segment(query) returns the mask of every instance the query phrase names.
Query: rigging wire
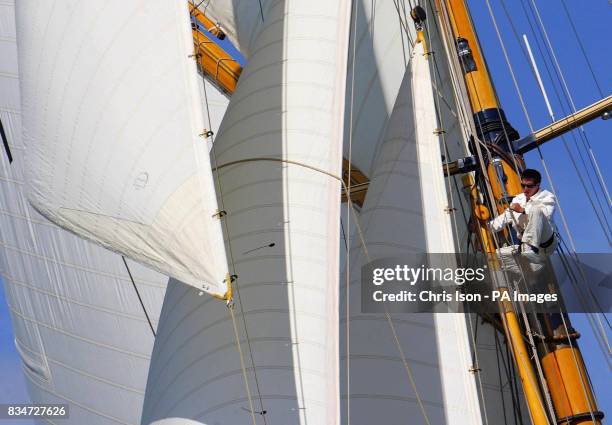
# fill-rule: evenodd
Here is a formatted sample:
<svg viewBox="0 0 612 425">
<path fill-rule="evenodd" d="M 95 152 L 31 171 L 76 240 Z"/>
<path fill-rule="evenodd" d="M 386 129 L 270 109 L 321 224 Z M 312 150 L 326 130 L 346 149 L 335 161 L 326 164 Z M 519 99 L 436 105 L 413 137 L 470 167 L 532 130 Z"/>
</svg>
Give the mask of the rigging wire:
<svg viewBox="0 0 612 425">
<path fill-rule="evenodd" d="M 411 386 L 415 394 L 419 408 L 427 425 L 432 425 L 425 409 L 422 397 L 416 385 L 413 374 L 408 362 L 395 328 L 394 324 L 390 315 L 385 306 L 385 318 L 391 330 L 394 342 L 395 345 L 399 353 L 402 364 L 407 375 Z M 361 227 L 357 213 L 351 202 L 348 202 L 349 209 L 353 216 L 357 233 L 359 237 L 359 242 L 368 262 L 372 262 L 365 240 L 362 227 Z M 349 192 L 347 186 L 342 182 L 343 189 L 347 197 L 349 196 Z"/>
<path fill-rule="evenodd" d="M 513 80 L 522 107 L 531 130 L 533 133 L 533 128 L 523 100 L 521 92 L 516 81 L 513 69 L 508 57 L 505 45 L 501 36 L 498 25 L 492 10 L 489 0 L 485 0 L 501 47 Z M 532 347 L 535 349 L 532 332 L 530 330 L 530 326 L 525 313 L 524 306 L 520 304 L 521 311 Z M 552 189 L 555 194 L 554 186 L 544 160 L 543 155 L 539 147 L 538 146 L 538 151 Z M 536 355 L 534 359 L 542 382 L 545 382 L 538 356 Z M 548 391 L 545 391 L 546 398 L 548 403 L 551 415 L 554 419 L 554 412 Z M 562 207 L 559 202 L 559 209 L 568 234 L 569 234 L 569 229 L 566 222 Z M 566 327 L 566 334 L 569 335 L 569 331 Z M 579 367 L 576 362 L 576 367 Z"/>
<path fill-rule="evenodd" d="M 408 28 L 407 19 L 407 17 L 405 21 L 404 18 L 405 16 L 409 16 L 402 13 L 400 9 L 399 0 L 393 0 L 393 3 L 395 7 L 397 13 L 401 28 L 402 28 L 411 46 L 415 43 L 411 36 Z"/>
<path fill-rule="evenodd" d="M 514 424 L 520 423 L 520 425 L 524 425 L 523 420 L 523 413 L 521 407 L 518 384 L 518 380 L 516 374 L 515 363 L 511 360 L 511 356 L 508 344 L 505 344 L 505 353 L 499 353 L 502 361 L 510 389 L 511 393 L 511 397 L 513 402 Z M 500 347 L 502 346 L 496 331 L 495 337 Z M 505 354 L 505 361 L 503 355 Z"/>
<path fill-rule="evenodd" d="M 426 423 L 431 425 L 420 394 L 414 380 L 413 374 L 407 360 L 392 320 L 388 312 L 386 312 L 386 319 L 392 332 L 393 338 L 395 344 L 415 395 L 420 409 Z M 357 231 L 360 236 L 360 242 L 368 260 L 371 261 L 367 249 L 358 217 L 350 197 L 350 189 L 341 179 L 341 183 L 347 199 L 348 208 L 347 215 L 347 226 L 349 226 L 350 214 L 354 214 L 354 220 Z M 353 45 L 353 76 L 350 105 L 351 109 L 350 113 L 349 142 L 349 168 L 348 183 L 351 184 L 350 175 L 350 169 L 352 162 L 352 115 L 354 84 L 355 56 L 356 40 Z M 347 279 L 346 283 L 347 287 L 347 315 L 346 319 L 347 325 L 347 337 L 349 334 L 349 329 L 348 325 L 350 321 L 349 300 L 350 275 L 348 270 L 349 264 L 349 255 L 347 252 Z M 396 0 L 393 1 L 400 21 L 400 25 L 409 41 L 412 45 L 412 38 L 404 21 Z M 347 360 L 350 358 L 349 343 L 350 342 L 347 338 Z M 350 408 L 348 402 L 351 393 L 347 393 L 347 408 Z M 350 251 L 350 242 L 347 242 L 348 248 Z M 355 41 L 356 39 L 356 29 L 355 31 Z"/>
<path fill-rule="evenodd" d="M 607 220 L 607 216 L 601 203 L 599 192 L 596 188 L 590 173 L 577 140 L 575 132 L 571 132 L 578 153 L 598 205 L 601 212 L 596 208 L 590 194 L 582 177 L 582 173 L 575 163 L 573 156 L 566 142 L 565 135 L 560 135 L 565 148 L 577 174 L 594 211 L 608 241 L 610 244 L 610 236 L 611 230 Z M 534 33 L 537 47 L 543 59 L 544 66 L 550 81 L 557 81 L 560 79 L 558 73 L 555 68 L 557 76 L 556 80 L 552 77 L 548 63 L 542 51 L 539 40 L 530 19 L 524 6 L 521 1 L 525 15 L 533 33 Z M 511 27 L 518 44 L 526 61 L 531 64 L 528 53 L 524 48 L 510 14 L 509 14 L 504 0 L 501 3 L 505 15 Z M 552 84 L 553 90 L 555 94 L 564 115 L 567 115 L 560 95 L 556 85 Z M 537 80 L 537 70 L 530 66 L 532 73 Z M 609 199 L 605 186 L 601 186 L 605 196 Z M 610 202 L 608 202 L 608 208 L 610 208 Z M 592 163 L 592 168 L 596 169 Z M 584 132 L 584 128 L 580 128 Z"/>
<path fill-rule="evenodd" d="M 538 27 L 542 34 L 548 48 L 547 52 L 552 59 L 555 71 L 562 84 L 563 90 L 573 112 L 577 111 L 575 104 L 564 75 L 558 60 L 537 6 L 533 0 L 531 0 L 532 10 L 537 18 Z M 602 190 L 606 193 L 609 205 L 612 212 L 612 202 L 609 195 L 607 185 L 602 177 L 598 162 L 596 159 L 593 151 L 583 126 L 580 126 L 580 134 L 582 137 L 584 148 L 589 151 L 591 161 L 593 166 L 597 173 Z"/>
<path fill-rule="evenodd" d="M 524 111 L 531 130 L 533 133 L 533 130 L 530 119 L 523 102 L 522 96 L 518 87 L 512 66 L 507 55 L 505 46 L 500 34 L 499 29 L 490 5 L 489 0 L 485 0 L 492 20 L 509 69 L 513 79 L 517 93 Z M 537 149 L 539 154 L 553 192 L 554 194 L 554 186 L 552 180 L 545 163 L 541 150 L 538 145 Z M 575 245 L 567 224 L 563 210 L 559 202 L 559 210 L 569 237 L 574 249 L 574 255 L 575 253 Z M 582 379 L 581 383 L 585 398 L 588 400 L 588 395 L 584 383 L 584 377 L 583 377 L 579 367 L 578 360 L 573 352 L 575 366 L 579 371 Z M 561 315 L 567 336 L 569 334 L 569 330 L 564 317 Z M 589 400 L 589 410 L 591 416 L 594 422 L 595 419 L 592 407 Z M 543 26 L 543 24 L 534 3 L 534 6 L 541 25 Z M 544 28 L 543 29 L 550 49 L 552 49 Z M 581 272 L 584 278 L 584 273 L 581 269 Z M 528 321 L 524 324 L 528 327 Z M 570 347 L 572 343 L 569 337 Z M 555 63 L 558 65 L 555 57 Z"/>
<path fill-rule="evenodd" d="M 499 352 L 501 348 L 499 345 L 498 336 L 498 332 L 494 329 L 495 345 L 495 350 L 497 367 L 498 377 L 498 383 L 501 395 L 502 406 L 502 410 L 504 419 L 504 425 L 508 425 L 505 402 L 504 389 L 503 391 L 504 386 L 502 380 L 501 368 L 500 361 L 499 357 L 501 356 Z M 477 317 L 474 318 L 477 320 Z"/>
<path fill-rule="evenodd" d="M 562 81 L 566 96 L 570 103 L 573 110 L 576 110 L 574 103 L 557 59 L 540 15 L 538 9 L 533 2 L 532 12 L 536 14 L 538 19 L 540 31 L 547 43 L 549 56 L 551 55 L 556 67 L 554 68 L 557 74 L 558 78 Z M 572 234 L 568 232 L 568 236 L 571 243 L 573 258 L 584 281 L 586 282 L 586 277 L 580 263 L 576 252 L 576 248 Z M 596 316 L 600 326 L 602 334 L 602 336 L 606 342 L 609 350 L 610 350 L 610 344 L 609 346 L 607 335 L 604 330 L 599 316 Z M 603 181 L 603 179 L 601 179 L 603 189 L 608 197 L 609 198 L 607 187 Z M 599 176 L 601 176 L 597 162 L 595 161 L 594 165 Z M 593 160 L 595 159 L 591 148 L 590 153 Z M 582 133 L 586 139 L 586 137 L 583 129 L 581 126 Z M 588 140 L 585 141 L 588 145 Z"/>
<path fill-rule="evenodd" d="M 547 58 L 543 55 L 541 46 L 535 30 L 528 13 L 522 1 L 521 0 L 521 5 L 526 18 L 528 22 L 532 32 L 535 36 L 536 43 L 539 50 L 541 56 L 545 59 Z M 593 333 L 598 339 L 603 337 L 599 336 L 599 331 L 595 325 L 593 320 L 589 315 L 589 324 L 592 328 Z M 600 318 L 596 315 L 598 323 L 601 329 L 601 333 L 607 344 L 607 336 L 602 326 Z M 553 83 L 553 88 L 560 104 L 563 106 L 561 99 L 556 86 Z M 544 60 L 544 64 L 547 71 L 549 77 L 552 81 L 556 81 L 552 77 L 546 60 Z M 576 256 L 576 258 L 572 258 L 572 260 L 575 264 L 579 263 Z M 609 198 L 606 187 L 604 187 L 605 191 L 605 195 Z M 512 20 L 510 20 L 511 25 L 514 29 L 514 26 Z M 592 297 L 594 301 L 597 302 L 596 298 Z M 560 80 L 558 74 L 556 80 Z M 575 135 L 572 133 L 575 141 L 576 141 Z M 590 176 L 587 171 L 587 173 L 592 184 Z M 583 156 L 580 154 L 581 160 Z M 597 197 L 597 193 L 595 190 L 595 194 Z M 523 46 L 522 45 L 519 41 L 519 45 Z M 583 160 L 583 165 L 586 167 Z M 580 152 L 579 148 L 578 150 L 579 154 Z M 604 314 L 604 318 L 607 320 Z M 609 351 L 609 343 L 608 346 Z"/>
<path fill-rule="evenodd" d="M 575 26 L 571 15 L 568 10 L 565 0 L 560 0 L 573 32 L 587 65 L 591 74 L 591 75 L 601 97 L 605 96 L 603 92 L 596 76 L 591 63 L 587 55 L 583 44 Z"/>
<path fill-rule="evenodd" d="M 243 378 L 248 400 L 252 423 L 256 425 L 255 411 L 246 368 L 242 349 L 237 328 L 233 306 L 227 306 L 231 317 L 234 330 L 234 335 L 237 349 L 239 353 Z M 237 296 L 250 359 L 252 367 L 261 412 L 267 411 L 264 407 L 255 363 L 243 306 L 241 298 L 239 285 L 236 278 L 234 284 L 234 288 Z M 211 152 L 215 170 L 215 178 L 218 189 L 221 211 L 225 210 L 223 193 L 220 176 L 220 172 L 217 166 L 216 150 L 214 140 L 214 133 L 211 136 L 212 147 Z M 227 220 L 220 219 L 224 225 L 225 231 L 228 238 L 228 250 L 232 271 L 232 275 L 236 276 L 236 268 L 235 263 Z M 203 81 L 203 91 L 209 128 L 212 128 L 212 122 L 206 84 L 205 73 L 200 69 Z M 266 415 L 261 415 L 265 424 L 267 424 Z M 193 6 L 195 1 L 191 0 Z M 231 280 L 228 285 L 232 284 Z"/>
<path fill-rule="evenodd" d="M 565 250 L 565 243 L 562 238 L 558 249 L 563 268 L 572 284 L 581 304 L 585 305 L 581 288 L 578 285 L 578 279 L 571 267 L 569 260 L 566 255 Z M 587 317 L 595 338 L 608 365 L 608 367 L 612 369 L 612 363 L 609 356 L 612 352 L 610 352 L 609 345 L 606 351 L 605 343 L 598 332 L 591 313 L 587 313 Z M 604 313 L 603 316 L 610 328 L 610 323 Z M 599 306 L 597 307 L 602 311 L 604 310 Z M 584 311 L 589 311 L 586 307 Z"/>
<path fill-rule="evenodd" d="M 260 404 L 260 412 L 266 411 L 263 404 L 263 399 L 261 393 L 258 376 L 253 354 L 246 318 L 239 288 L 238 279 L 233 283 L 237 297 L 250 359 L 257 392 Z M 243 354 L 239 339 L 235 322 L 235 318 L 233 310 L 233 306 L 228 306 L 235 331 L 236 343 L 240 356 L 250 408 L 253 423 L 256 424 L 255 415 L 250 388 L 244 364 Z M 219 190 L 218 192 L 222 211 L 225 211 L 223 192 L 220 179 L 220 171 L 217 165 L 217 161 L 215 149 L 214 135 L 211 135 L 212 148 L 211 151 L 213 159 L 216 180 Z M 230 261 L 233 275 L 236 276 L 236 269 L 230 236 L 228 221 L 222 219 L 228 240 L 228 250 L 230 257 Z M 212 127 L 212 123 L 206 87 L 206 81 L 204 81 L 203 88 L 209 127 Z M 266 415 L 261 415 L 265 424 L 267 424 Z M 204 73 L 202 77 L 204 80 Z"/>
<path fill-rule="evenodd" d="M 122 259 L 134 289 L 136 293 L 141 306 L 150 328 L 152 332 L 154 338 L 156 337 L 156 333 L 151 320 L 142 299 L 136 284 L 126 260 L 125 256 L 121 256 Z"/>
<path fill-rule="evenodd" d="M 571 132 L 572 137 L 576 146 L 581 161 L 594 194 L 604 220 L 607 224 L 607 217 L 600 200 L 599 192 L 596 188 L 580 148 L 575 132 Z M 508 11 L 505 0 L 501 0 L 501 5 L 517 43 L 520 47 L 523 56 L 528 63 L 528 53 L 520 39 L 519 35 L 511 15 Z M 565 135 L 561 135 L 562 139 L 569 156 L 572 161 L 575 170 L 581 181 L 583 187 L 595 212 L 604 232 L 607 231 L 603 227 L 603 220 L 600 218 L 599 213 L 593 204 L 592 200 L 581 175 L 581 172 L 574 163 L 573 155 L 571 154 L 570 150 L 565 141 Z M 551 81 L 556 81 L 552 78 L 548 63 L 542 52 L 538 38 L 536 37 L 537 46 L 541 56 L 544 58 L 543 62 L 548 76 Z M 567 115 L 557 88 L 555 84 L 552 84 L 553 90 L 562 109 L 563 114 Z M 523 5 L 523 10 L 526 16 L 532 31 L 535 33 L 533 26 Z M 532 73 L 536 79 L 535 70 L 531 68 Z M 610 239 L 606 232 L 606 237 L 610 243 Z M 610 233 L 610 227 L 608 224 L 608 233 Z M 609 195 L 604 194 L 608 200 Z M 610 201 L 607 206 L 610 207 Z"/>
<path fill-rule="evenodd" d="M 554 79 L 549 68 L 548 61 L 552 62 L 549 52 L 541 46 L 540 40 L 543 36 L 540 27 L 535 27 L 532 22 L 535 18 L 530 17 L 523 0 L 520 1 L 521 6 L 532 33 L 533 33 L 539 53 L 543 60 L 547 74 L 551 83 L 563 114 L 567 115 L 565 104 L 570 107 L 567 94 L 565 93 L 564 99 L 560 96 L 557 84 L 562 78 L 559 74 L 558 70 L 553 65 L 553 72 L 556 74 Z M 590 146 L 584 127 L 580 126 L 578 129 L 583 148 L 587 151 L 587 155 L 595 172 L 597 180 L 603 194 L 607 201 L 608 208 L 612 213 L 612 202 L 606 185 L 593 152 Z M 595 188 L 591 175 L 583 157 L 575 132 L 571 132 L 573 139 L 589 180 L 593 189 L 595 196 L 599 204 L 599 193 Z"/>
</svg>

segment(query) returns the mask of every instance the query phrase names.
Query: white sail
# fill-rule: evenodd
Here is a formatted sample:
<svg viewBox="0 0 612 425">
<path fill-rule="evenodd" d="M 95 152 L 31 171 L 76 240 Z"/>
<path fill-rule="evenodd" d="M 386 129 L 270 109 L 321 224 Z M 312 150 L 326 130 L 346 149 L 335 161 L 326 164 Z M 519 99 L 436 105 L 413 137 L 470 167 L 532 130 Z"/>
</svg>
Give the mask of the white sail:
<svg viewBox="0 0 612 425">
<path fill-rule="evenodd" d="M 118 0 L 97 3 L 68 1 L 57 3 L 26 0 L 17 3 L 17 15 L 25 145 L 27 149 L 27 179 L 29 200 L 41 214 L 62 227 L 184 282 L 216 295 L 224 295 L 226 291 L 227 264 L 208 154 L 206 140 L 200 136 L 205 130 L 203 103 L 198 87 L 187 3 L 158 0 L 127 4 Z"/>
<path fill-rule="evenodd" d="M 120 256 L 79 238 L 53 225 L 29 206 L 24 193 L 24 149 L 21 132 L 22 117 L 21 112 L 13 4 L 0 6 L 0 49 L 3 59 L 0 65 L 0 115 L 13 159 L 11 164 L 3 148 L 0 155 L 0 267 L 15 337 L 14 341 L 28 385 L 32 403 L 60 403 L 69 405 L 70 418 L 61 422 L 68 424 L 137 424 L 140 416 L 150 356 L 154 338 L 124 264 Z M 168 278 L 129 261 L 130 272 L 152 322 L 156 326 Z"/>
<path fill-rule="evenodd" d="M 164 304 L 161 326 L 154 350 L 143 415 L 143 423 L 170 424 L 173 418 L 186 418 L 202 423 L 250 423 L 252 413 L 258 422 L 290 424 L 337 424 L 339 419 L 338 403 L 338 250 L 342 127 L 350 5 L 348 1 L 329 2 L 325 0 L 301 1 L 277 1 L 265 18 L 265 25 L 254 45 L 254 51 L 242 74 L 225 116 L 214 148 L 218 164 L 229 239 L 239 290 L 235 312 L 253 406 L 248 400 L 231 320 L 225 306 L 212 298 L 194 298 L 192 290 L 171 285 Z"/>
<path fill-rule="evenodd" d="M 14 8 L 11 3 L 0 5 L 0 49 L 3 59 L 0 63 L 0 118 L 6 133 L 13 162 L 9 163 L 4 147 L 0 147 L 0 268 L 15 338 L 15 344 L 28 385 L 28 392 L 33 403 L 60 403 L 69 405 L 70 418 L 61 420 L 62 424 L 73 425 L 139 424 L 154 337 L 145 314 L 145 310 L 156 329 L 168 278 L 127 259 L 127 268 L 120 256 L 57 227 L 30 207 L 25 196 L 24 155 L 21 128 L 22 119 L 20 102 Z M 207 84 L 207 93 L 212 110 L 213 130 L 218 124 L 228 100 L 211 86 Z"/>
<path fill-rule="evenodd" d="M 420 399 L 430 424 L 482 424 L 475 380 L 469 369 L 471 362 L 467 324 L 463 315 L 447 314 L 415 314 L 391 315 L 398 338 L 396 342 L 385 315 L 361 314 L 358 308 L 352 308 L 350 316 L 350 394 L 345 394 L 351 401 L 351 424 L 374 424 L 381 416 L 394 421 L 410 417 L 412 423 L 427 423 L 419 405 Z M 377 148 L 377 156 L 374 162 L 369 190 L 359 220 L 370 256 L 364 254 L 358 239 L 354 235 L 351 283 L 351 306 L 360 306 L 359 269 L 366 261 L 384 258 L 399 258 L 406 254 L 424 252 L 454 252 L 451 223 L 447 212 L 447 198 L 441 162 L 439 137 L 433 133 L 438 127 L 428 61 L 423 54 L 422 44 L 414 46 L 411 61 L 385 134 Z M 410 370 L 406 370 L 396 343 L 401 346 Z M 410 383 L 410 372 L 414 379 L 416 391 Z M 344 355 L 341 370 L 347 365 Z"/>
</svg>

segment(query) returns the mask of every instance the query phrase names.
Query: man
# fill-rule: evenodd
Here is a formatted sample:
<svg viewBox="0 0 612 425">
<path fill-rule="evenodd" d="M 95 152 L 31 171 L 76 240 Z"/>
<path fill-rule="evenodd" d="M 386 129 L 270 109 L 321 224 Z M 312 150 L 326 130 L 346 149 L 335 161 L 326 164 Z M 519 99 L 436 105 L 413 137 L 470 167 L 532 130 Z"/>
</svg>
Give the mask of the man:
<svg viewBox="0 0 612 425">
<path fill-rule="evenodd" d="M 503 267 L 508 271 L 519 274 L 530 271 L 537 274 L 544 266 L 547 258 L 555 249 L 558 243 L 555 233 L 555 229 L 552 219 L 556 202 L 555 196 L 551 192 L 540 189 L 541 175 L 536 169 L 525 169 L 521 175 L 522 193 L 514 197 L 509 208 L 489 223 L 489 225 L 493 232 L 499 232 L 508 224 L 512 225 L 521 241 L 520 245 L 505 246 L 497 250 Z"/>
</svg>

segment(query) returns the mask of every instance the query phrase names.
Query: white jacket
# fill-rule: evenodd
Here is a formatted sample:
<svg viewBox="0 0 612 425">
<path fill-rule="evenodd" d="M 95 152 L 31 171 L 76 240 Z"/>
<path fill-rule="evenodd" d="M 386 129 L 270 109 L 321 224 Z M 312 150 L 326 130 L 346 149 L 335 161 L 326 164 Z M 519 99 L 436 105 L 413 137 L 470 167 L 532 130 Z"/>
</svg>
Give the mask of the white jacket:
<svg viewBox="0 0 612 425">
<path fill-rule="evenodd" d="M 556 201 L 555 195 L 546 190 L 540 190 L 527 201 L 526 196 L 522 193 L 516 196 L 512 199 L 511 204 L 516 203 L 525 209 L 525 213 L 518 213 L 511 210 L 509 208 L 489 223 L 490 228 L 495 232 L 501 231 L 506 224 L 511 224 L 516 231 L 519 237 L 522 241 L 522 235 L 528 223 L 528 215 L 533 207 L 539 207 L 552 226 L 552 216 L 554 212 Z M 548 239 L 549 235 L 544 235 L 544 241 Z"/>
</svg>

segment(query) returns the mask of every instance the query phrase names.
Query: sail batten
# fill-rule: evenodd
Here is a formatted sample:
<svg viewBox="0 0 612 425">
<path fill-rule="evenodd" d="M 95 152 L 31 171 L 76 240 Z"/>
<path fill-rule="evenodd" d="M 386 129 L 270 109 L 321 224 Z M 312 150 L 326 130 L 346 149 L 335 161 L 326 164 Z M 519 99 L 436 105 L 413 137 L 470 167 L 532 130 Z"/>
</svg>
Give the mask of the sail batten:
<svg viewBox="0 0 612 425">
<path fill-rule="evenodd" d="M 30 202 L 46 218 L 68 230 L 207 292 L 220 296 L 226 293 L 228 270 L 215 192 L 206 139 L 200 135 L 205 131 L 203 104 L 193 53 L 193 45 L 187 4 L 156 1 L 130 8 L 117 0 L 102 5 L 70 4 L 64 8 L 40 7 L 32 2 L 19 3 L 17 13 L 21 30 L 18 35 L 24 48 L 20 50 L 27 158 L 28 194 Z M 36 17 L 46 22 L 45 32 L 33 32 L 27 23 Z"/>
</svg>

